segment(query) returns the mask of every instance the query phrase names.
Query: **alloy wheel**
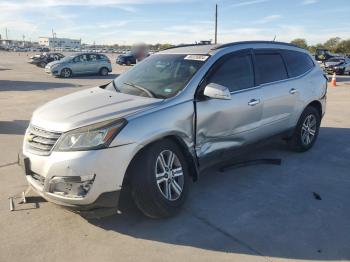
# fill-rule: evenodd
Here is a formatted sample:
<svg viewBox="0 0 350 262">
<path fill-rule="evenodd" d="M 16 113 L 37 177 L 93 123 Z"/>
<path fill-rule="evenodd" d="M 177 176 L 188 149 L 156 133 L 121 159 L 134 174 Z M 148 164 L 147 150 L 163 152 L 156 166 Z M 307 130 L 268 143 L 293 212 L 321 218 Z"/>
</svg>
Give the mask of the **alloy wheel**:
<svg viewBox="0 0 350 262">
<path fill-rule="evenodd" d="M 157 184 L 158 188 L 163 196 L 168 200 L 173 201 L 177 200 L 181 195 L 183 190 L 184 184 L 184 178 L 183 169 L 178 157 L 175 153 L 169 150 L 163 150 L 159 155 L 156 161 L 155 172 Z"/>
<path fill-rule="evenodd" d="M 316 118 L 313 114 L 309 114 L 305 119 L 302 126 L 301 133 L 301 139 L 303 144 L 307 146 L 308 145 L 310 145 L 313 141 L 316 133 L 317 127 L 317 122 Z"/>
<path fill-rule="evenodd" d="M 63 76 L 66 78 L 70 77 L 71 73 L 70 74 L 70 70 L 65 68 L 64 70 L 63 68 Z"/>
</svg>

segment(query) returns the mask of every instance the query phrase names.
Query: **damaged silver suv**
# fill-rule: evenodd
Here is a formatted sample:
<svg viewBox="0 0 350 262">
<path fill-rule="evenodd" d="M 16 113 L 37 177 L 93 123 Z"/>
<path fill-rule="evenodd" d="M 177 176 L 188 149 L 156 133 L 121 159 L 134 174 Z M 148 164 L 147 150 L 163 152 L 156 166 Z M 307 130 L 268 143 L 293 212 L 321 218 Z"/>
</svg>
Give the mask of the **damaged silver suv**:
<svg viewBox="0 0 350 262">
<path fill-rule="evenodd" d="M 325 110 L 327 83 L 322 71 L 310 55 L 304 50 L 286 43 L 255 41 L 233 43 L 222 45 L 197 45 L 172 48 L 152 55 L 108 84 L 67 95 L 43 105 L 34 112 L 25 136 L 21 161 L 25 168 L 26 178 L 33 189 L 47 200 L 78 210 L 97 210 L 106 209 L 117 210 L 121 188 L 129 187 L 135 203 L 144 214 L 153 218 L 170 216 L 176 213 L 184 202 L 188 192 L 190 179 L 196 180 L 201 170 L 236 151 L 269 137 L 281 134 L 292 148 L 300 152 L 308 150 L 313 146 L 317 138 L 321 120 Z"/>
</svg>

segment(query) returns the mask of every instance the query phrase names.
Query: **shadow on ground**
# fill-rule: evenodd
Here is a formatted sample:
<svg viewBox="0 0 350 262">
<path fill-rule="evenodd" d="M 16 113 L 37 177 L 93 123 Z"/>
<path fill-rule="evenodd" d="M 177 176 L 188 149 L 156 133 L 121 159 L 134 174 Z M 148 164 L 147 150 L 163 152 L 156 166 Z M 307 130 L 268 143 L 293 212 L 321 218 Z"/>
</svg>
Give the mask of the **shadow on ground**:
<svg viewBox="0 0 350 262">
<path fill-rule="evenodd" d="M 249 159 L 258 158 L 282 158 L 282 166 L 268 165 L 249 166 L 230 170 L 222 173 L 215 169 L 208 170 L 201 175 L 201 179 L 192 185 L 188 199 L 183 210 L 175 218 L 160 220 L 153 220 L 145 218 L 134 205 L 128 192 L 123 192 L 120 207 L 122 214 L 97 220 L 88 220 L 94 225 L 110 231 L 114 231 L 137 238 L 216 251 L 260 255 L 272 258 L 304 259 L 313 260 L 333 260 L 350 259 L 350 224 L 348 220 L 350 216 L 350 179 L 349 175 L 350 163 L 350 129 L 334 128 L 321 128 L 319 139 L 312 150 L 304 153 L 296 153 L 288 151 L 283 141 L 274 141 L 257 149 L 249 155 Z"/>
<path fill-rule="evenodd" d="M 29 124 L 29 120 L 15 120 L 13 121 L 0 121 L 0 134 L 5 134 L 20 135 L 24 135 L 25 131 Z"/>
<path fill-rule="evenodd" d="M 58 88 L 73 87 L 79 87 L 80 85 L 73 84 L 69 83 L 47 82 L 41 82 L 21 81 L 1 80 L 0 81 L 0 91 L 24 91 L 45 90 Z"/>
<path fill-rule="evenodd" d="M 102 76 L 97 74 L 95 75 L 80 75 L 72 76 L 72 79 L 103 79 L 112 80 L 119 76 L 119 74 L 111 73 L 113 74 L 109 74 L 106 76 Z"/>
</svg>

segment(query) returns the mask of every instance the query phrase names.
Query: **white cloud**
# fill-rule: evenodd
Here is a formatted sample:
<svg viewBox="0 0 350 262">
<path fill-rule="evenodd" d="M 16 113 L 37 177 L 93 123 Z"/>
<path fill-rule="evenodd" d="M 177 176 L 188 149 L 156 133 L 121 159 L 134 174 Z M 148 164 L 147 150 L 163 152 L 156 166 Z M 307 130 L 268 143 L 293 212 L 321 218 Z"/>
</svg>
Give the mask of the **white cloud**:
<svg viewBox="0 0 350 262">
<path fill-rule="evenodd" d="M 304 0 L 302 4 L 304 5 L 308 5 L 317 3 L 319 1 L 317 0 Z"/>
<path fill-rule="evenodd" d="M 244 6 L 253 5 L 269 1 L 270 0 L 245 0 L 247 1 L 243 1 L 237 2 L 231 5 L 231 7 L 237 7 Z"/>
<path fill-rule="evenodd" d="M 261 19 L 256 21 L 255 23 L 259 24 L 263 24 L 268 23 L 279 19 L 283 16 L 279 15 L 275 14 L 276 15 L 272 15 L 266 16 L 262 18 Z"/>
</svg>

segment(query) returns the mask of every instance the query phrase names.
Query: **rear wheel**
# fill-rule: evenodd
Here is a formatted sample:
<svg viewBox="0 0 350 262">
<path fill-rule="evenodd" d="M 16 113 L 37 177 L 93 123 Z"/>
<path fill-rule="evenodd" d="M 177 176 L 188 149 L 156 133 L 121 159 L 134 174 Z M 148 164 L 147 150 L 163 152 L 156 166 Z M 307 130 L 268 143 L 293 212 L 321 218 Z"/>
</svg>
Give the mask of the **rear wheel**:
<svg viewBox="0 0 350 262">
<path fill-rule="evenodd" d="M 46 63 L 45 62 L 41 62 L 40 65 L 43 69 L 46 65 Z"/>
<path fill-rule="evenodd" d="M 108 70 L 106 67 L 104 67 L 100 69 L 100 75 L 105 76 L 107 76 L 109 71 Z"/>
<path fill-rule="evenodd" d="M 320 116 L 318 111 L 315 107 L 309 106 L 303 112 L 300 117 L 297 125 L 291 138 L 288 142 L 289 146 L 294 150 L 298 152 L 303 152 L 309 150 L 314 144 L 318 136 L 320 124 Z"/>
<path fill-rule="evenodd" d="M 147 147 L 135 158 L 131 167 L 131 188 L 133 199 L 140 210 L 147 216 L 153 218 L 169 217 L 177 213 L 183 204 L 188 192 L 188 168 L 187 163 L 181 151 L 177 145 L 170 140 L 162 140 Z"/>
<path fill-rule="evenodd" d="M 126 63 L 127 66 L 130 66 L 131 64 L 130 60 L 127 60 Z"/>
<path fill-rule="evenodd" d="M 66 78 L 68 78 L 72 76 L 72 71 L 68 68 L 63 68 L 61 71 L 61 77 Z"/>
</svg>

